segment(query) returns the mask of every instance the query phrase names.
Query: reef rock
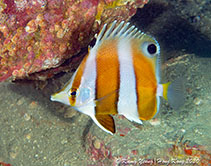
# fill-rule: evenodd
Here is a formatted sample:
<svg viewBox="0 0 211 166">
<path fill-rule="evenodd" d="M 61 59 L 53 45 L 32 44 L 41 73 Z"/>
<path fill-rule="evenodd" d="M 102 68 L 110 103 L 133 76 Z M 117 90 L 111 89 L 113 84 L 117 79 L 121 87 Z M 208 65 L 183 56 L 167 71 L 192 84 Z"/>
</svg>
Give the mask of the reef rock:
<svg viewBox="0 0 211 166">
<path fill-rule="evenodd" d="M 12 76 L 13 79 L 30 79 L 32 72 L 39 76 L 39 72 L 51 69 L 47 76 L 41 78 L 45 79 L 51 76 L 55 73 L 59 71 L 59 67 L 65 60 L 70 58 L 80 52 L 81 48 L 86 47 L 93 38 L 95 33 L 97 33 L 104 23 L 109 23 L 116 19 L 117 20 L 128 20 L 136 13 L 136 9 L 145 5 L 149 0 L 0 0 L 0 81 L 3 81 Z"/>
</svg>

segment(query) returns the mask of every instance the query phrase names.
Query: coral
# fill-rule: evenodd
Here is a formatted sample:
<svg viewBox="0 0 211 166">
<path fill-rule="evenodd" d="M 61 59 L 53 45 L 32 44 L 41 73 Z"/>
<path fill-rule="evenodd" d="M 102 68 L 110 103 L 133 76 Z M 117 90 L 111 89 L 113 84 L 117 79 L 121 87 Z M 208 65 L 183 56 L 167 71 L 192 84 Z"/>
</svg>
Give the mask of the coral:
<svg viewBox="0 0 211 166">
<path fill-rule="evenodd" d="M 125 127 L 126 128 L 121 127 L 123 128 L 117 128 L 119 133 L 120 133 L 120 136 L 124 136 L 128 134 L 129 131 L 131 131 L 131 128 Z"/>
<path fill-rule="evenodd" d="M 71 0 L 0 0 L 0 82 L 12 76 L 13 79 L 30 77 L 30 74 L 58 67 L 66 60 L 77 54 L 82 48 L 87 46 L 93 38 L 95 33 L 98 32 L 104 23 L 109 23 L 116 19 L 119 20 L 127 20 L 136 13 L 136 7 L 141 7 L 149 1 L 147 0 L 81 0 L 79 1 Z M 49 74 L 51 77 L 55 72 L 53 71 Z"/>
<path fill-rule="evenodd" d="M 11 164 L 3 163 L 5 162 L 0 162 L 0 166 L 13 166 Z"/>
<path fill-rule="evenodd" d="M 110 161 L 108 160 L 112 161 L 113 157 L 111 153 L 111 149 L 105 145 L 105 143 L 97 138 L 96 136 L 91 136 L 93 135 L 89 134 L 87 136 L 87 142 L 88 146 L 86 151 L 88 154 L 91 160 L 89 161 L 92 162 L 97 163 L 104 165 L 102 164 Z"/>
<path fill-rule="evenodd" d="M 182 138 L 179 142 L 177 141 L 175 141 L 175 142 L 169 150 L 169 152 L 168 157 L 171 159 L 175 159 L 175 158 L 185 162 L 188 165 L 192 164 L 193 166 L 194 164 L 197 165 L 203 166 L 210 165 L 211 163 L 211 154 L 207 149 L 206 151 L 206 147 L 201 145 L 190 145 L 190 142 L 188 141 L 182 141 L 183 137 Z M 173 165 L 174 165 L 173 161 L 172 164 Z"/>
</svg>

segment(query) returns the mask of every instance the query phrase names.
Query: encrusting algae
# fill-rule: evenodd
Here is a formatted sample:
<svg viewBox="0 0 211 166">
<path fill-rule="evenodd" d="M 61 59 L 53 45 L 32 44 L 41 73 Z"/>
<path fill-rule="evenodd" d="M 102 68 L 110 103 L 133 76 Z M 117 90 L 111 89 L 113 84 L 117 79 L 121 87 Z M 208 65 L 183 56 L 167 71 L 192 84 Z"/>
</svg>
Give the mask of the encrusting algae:
<svg viewBox="0 0 211 166">
<path fill-rule="evenodd" d="M 3 81 L 12 76 L 13 79 L 46 79 L 61 71 L 61 68 L 57 68 L 67 59 L 68 59 L 80 52 L 81 48 L 88 46 L 94 35 L 101 27 L 105 22 L 109 23 L 116 19 L 119 20 L 128 20 L 136 13 L 136 9 L 143 6 L 148 1 L 133 0 L 123 4 L 123 1 L 115 0 L 83 0 L 79 1 L 71 0 L 32 0 L 20 2 L 21 1 L 7 0 L 0 1 L 0 10 L 1 14 L 0 25 L 0 81 Z M 41 78 L 37 72 L 47 70 L 45 77 L 43 72 Z M 36 74 L 32 76 L 33 73 L 37 73 Z"/>
</svg>

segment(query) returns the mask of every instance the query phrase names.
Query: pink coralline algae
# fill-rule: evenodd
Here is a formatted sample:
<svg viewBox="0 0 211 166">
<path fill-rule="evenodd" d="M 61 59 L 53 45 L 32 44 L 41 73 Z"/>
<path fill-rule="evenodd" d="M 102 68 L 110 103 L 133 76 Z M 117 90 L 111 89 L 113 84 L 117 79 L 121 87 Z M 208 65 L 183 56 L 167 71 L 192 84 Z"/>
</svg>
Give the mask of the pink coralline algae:
<svg viewBox="0 0 211 166">
<path fill-rule="evenodd" d="M 109 23 L 116 19 L 117 20 L 123 20 L 127 21 L 130 17 L 134 15 L 138 7 L 143 7 L 149 0 L 0 0 L 0 82 L 12 76 L 13 79 L 19 79 L 30 78 L 30 74 L 35 73 L 49 69 L 56 68 L 62 64 L 65 60 L 70 58 L 80 52 L 81 48 L 86 47 L 105 22 Z M 49 76 L 53 76 L 52 72 Z"/>
<path fill-rule="evenodd" d="M 176 140 L 175 143 L 176 144 L 173 144 L 171 148 L 168 149 L 168 157 L 171 158 L 179 158 L 180 160 L 184 160 L 187 164 L 188 165 L 192 165 L 207 166 L 211 165 L 211 152 L 208 150 L 207 149 L 208 147 L 200 145 L 194 145 L 192 146 L 188 144 L 191 142 L 187 141 L 183 142 L 182 139 L 184 138 L 182 138 L 180 143 L 179 144 Z M 169 165 L 176 165 L 173 163 Z"/>
<path fill-rule="evenodd" d="M 91 135 L 90 133 L 89 135 L 88 133 L 86 141 L 87 140 L 88 149 L 87 147 L 86 152 L 88 153 L 90 160 L 91 161 L 87 161 L 92 163 L 93 162 L 98 164 L 96 165 L 103 165 L 108 162 L 113 160 L 113 158 L 110 147 L 107 147 L 104 142 L 100 140 L 96 137 Z M 106 164 L 109 165 L 111 164 Z"/>
</svg>

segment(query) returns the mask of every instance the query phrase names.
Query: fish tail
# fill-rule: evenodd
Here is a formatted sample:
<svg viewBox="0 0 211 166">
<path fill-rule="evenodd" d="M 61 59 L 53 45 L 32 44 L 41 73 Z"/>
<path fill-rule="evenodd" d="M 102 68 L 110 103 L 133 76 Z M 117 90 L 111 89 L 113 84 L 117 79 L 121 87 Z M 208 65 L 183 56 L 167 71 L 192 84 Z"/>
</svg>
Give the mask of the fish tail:
<svg viewBox="0 0 211 166">
<path fill-rule="evenodd" d="M 166 99 L 171 107 L 176 110 L 177 109 L 183 105 L 185 101 L 185 97 L 184 92 L 185 91 L 184 84 L 184 77 L 183 79 L 182 77 L 177 79 L 172 82 L 169 82 L 161 85 L 163 85 L 163 95 L 164 99 Z"/>
</svg>

